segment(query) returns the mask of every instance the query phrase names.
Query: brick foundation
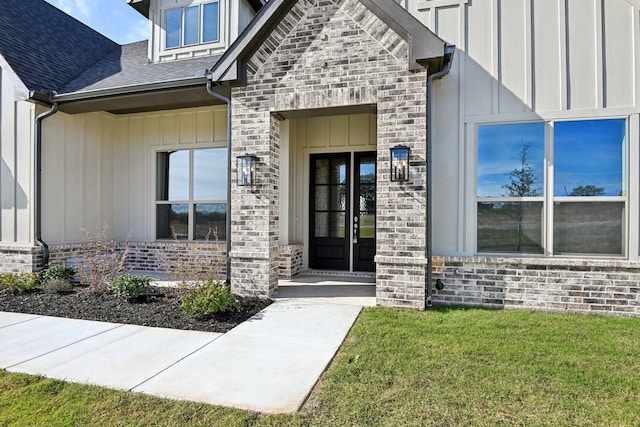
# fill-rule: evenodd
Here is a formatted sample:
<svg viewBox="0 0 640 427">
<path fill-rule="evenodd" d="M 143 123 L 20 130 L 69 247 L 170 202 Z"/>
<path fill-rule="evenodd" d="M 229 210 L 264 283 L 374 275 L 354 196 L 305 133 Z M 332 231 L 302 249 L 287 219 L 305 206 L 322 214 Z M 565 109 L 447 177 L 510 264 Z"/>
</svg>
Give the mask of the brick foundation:
<svg viewBox="0 0 640 427">
<path fill-rule="evenodd" d="M 304 246 L 301 244 L 295 244 L 291 245 L 280 245 L 278 278 L 283 279 L 291 279 L 301 274 L 303 270 L 303 250 Z"/>
<path fill-rule="evenodd" d="M 224 278 L 226 274 L 226 263 L 225 254 L 227 245 L 223 242 L 187 242 L 162 241 L 158 242 L 117 242 L 116 246 L 118 251 L 128 250 L 126 261 L 127 267 L 133 270 L 155 272 L 169 273 L 177 268 L 193 271 L 206 272 L 214 271 L 218 277 Z M 50 247 L 50 264 L 63 264 L 72 259 L 83 258 L 83 244 L 73 244 L 58 245 Z"/>
<path fill-rule="evenodd" d="M 479 306 L 489 308 L 530 309 L 550 311 L 579 312 L 640 317 L 640 262 L 617 260 L 589 260 L 525 258 L 474 257 L 439 257 L 437 261 L 438 269 L 434 269 L 434 278 L 441 278 L 446 286 L 442 291 L 433 290 L 434 304 Z"/>
<path fill-rule="evenodd" d="M 42 263 L 42 255 L 40 247 L 36 246 L 15 244 L 0 244 L 0 272 L 5 273 L 27 273 L 40 271 Z"/>
</svg>

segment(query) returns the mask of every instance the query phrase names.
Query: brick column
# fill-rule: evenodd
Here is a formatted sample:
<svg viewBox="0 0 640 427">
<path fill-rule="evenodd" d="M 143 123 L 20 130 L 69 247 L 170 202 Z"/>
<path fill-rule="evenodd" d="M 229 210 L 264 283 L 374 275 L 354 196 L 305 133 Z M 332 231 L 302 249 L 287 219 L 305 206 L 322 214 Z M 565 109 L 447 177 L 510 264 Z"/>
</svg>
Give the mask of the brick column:
<svg viewBox="0 0 640 427">
<path fill-rule="evenodd" d="M 279 162 L 279 121 L 268 113 L 268 109 L 255 108 L 252 97 L 239 93 L 234 97 L 232 131 L 232 177 L 231 188 L 232 192 L 231 231 L 231 290 L 237 294 L 267 297 L 271 296 L 277 290 L 279 244 L 278 240 Z M 252 153 L 257 156 L 256 183 L 253 187 L 237 186 L 236 156 Z"/>
</svg>

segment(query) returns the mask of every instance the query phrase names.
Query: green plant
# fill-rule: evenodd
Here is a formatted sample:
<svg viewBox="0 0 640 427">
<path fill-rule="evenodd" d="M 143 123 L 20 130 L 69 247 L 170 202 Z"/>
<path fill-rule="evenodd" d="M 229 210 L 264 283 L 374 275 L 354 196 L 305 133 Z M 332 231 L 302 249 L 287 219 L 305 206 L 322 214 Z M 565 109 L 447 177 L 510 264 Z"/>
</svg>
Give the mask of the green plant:
<svg viewBox="0 0 640 427">
<path fill-rule="evenodd" d="M 126 271 L 125 263 L 128 252 L 127 247 L 123 250 L 119 250 L 115 241 L 110 237 L 111 233 L 107 224 L 103 224 L 102 229 L 93 235 L 85 229 L 86 241 L 83 247 L 77 273 L 82 283 L 88 285 L 90 290 L 96 293 L 105 293 L 109 290 L 108 284 L 122 275 Z"/>
<path fill-rule="evenodd" d="M 221 281 L 209 280 L 189 294 L 182 298 L 181 308 L 188 316 L 197 317 L 205 316 L 220 312 L 234 311 L 239 309 L 240 305 L 236 296 L 231 292 L 230 287 Z"/>
<path fill-rule="evenodd" d="M 52 293 L 64 293 L 71 292 L 73 288 L 73 284 L 67 279 L 58 277 L 53 277 L 55 278 L 50 278 L 43 282 L 42 287 L 45 292 Z"/>
<path fill-rule="evenodd" d="M 23 293 L 35 291 L 41 289 L 41 284 L 39 275 L 35 273 L 0 273 L 0 293 Z"/>
<path fill-rule="evenodd" d="M 62 279 L 71 282 L 73 279 L 76 272 L 75 268 L 73 266 L 61 264 L 57 264 L 51 265 L 42 273 L 42 278 L 43 284 L 53 279 Z"/>
<path fill-rule="evenodd" d="M 138 298 L 148 293 L 148 289 L 151 278 L 148 276 L 134 276 L 126 273 L 108 284 L 108 288 L 114 296 L 127 299 L 133 299 Z"/>
</svg>

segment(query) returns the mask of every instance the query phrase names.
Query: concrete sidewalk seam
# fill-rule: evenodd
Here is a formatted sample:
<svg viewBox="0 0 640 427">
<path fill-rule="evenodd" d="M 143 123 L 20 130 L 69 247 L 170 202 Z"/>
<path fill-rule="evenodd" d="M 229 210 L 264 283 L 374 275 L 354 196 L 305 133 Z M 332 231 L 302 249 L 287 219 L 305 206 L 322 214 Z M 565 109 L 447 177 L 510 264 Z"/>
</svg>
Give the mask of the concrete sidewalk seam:
<svg viewBox="0 0 640 427">
<path fill-rule="evenodd" d="M 217 336 L 203 345 L 193 351 L 189 353 L 157 372 L 155 374 L 127 390 L 134 393 L 135 389 L 141 386 L 172 367 L 189 357 L 206 347 L 226 334 L 221 335 Z"/>
<path fill-rule="evenodd" d="M 31 361 L 55 352 L 74 345 L 91 338 L 98 336 L 107 332 L 112 331 L 119 328 L 123 326 L 123 324 L 114 324 L 113 323 L 114 327 L 99 332 L 82 338 L 75 341 L 56 348 L 45 352 L 36 356 L 30 358 L 19 362 L 9 366 L 5 367 L 4 370 L 8 370 L 13 368 L 17 366 Z M 46 317 L 45 315 L 41 317 Z M 107 323 L 106 321 L 102 323 Z"/>
<path fill-rule="evenodd" d="M 0 329 L 2 329 L 13 326 L 17 325 L 31 321 L 44 317 L 46 317 L 41 315 L 36 315 L 34 314 L 32 318 L 27 319 L 23 320 L 17 322 L 2 326 L 0 326 Z M 22 313 L 17 313 L 20 314 L 24 314 Z M 28 315 L 30 314 L 24 313 Z"/>
</svg>

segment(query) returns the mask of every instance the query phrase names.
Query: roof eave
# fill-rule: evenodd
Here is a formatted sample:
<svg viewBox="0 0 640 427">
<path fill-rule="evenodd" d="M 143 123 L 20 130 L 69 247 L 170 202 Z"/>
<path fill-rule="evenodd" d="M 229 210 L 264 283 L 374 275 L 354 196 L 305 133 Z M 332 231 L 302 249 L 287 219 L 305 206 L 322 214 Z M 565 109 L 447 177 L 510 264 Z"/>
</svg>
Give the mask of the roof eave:
<svg viewBox="0 0 640 427">
<path fill-rule="evenodd" d="M 61 103 L 65 102 L 121 95 L 160 90 L 166 89 L 181 88 L 200 85 L 205 85 L 207 81 L 206 77 L 194 77 L 183 79 L 157 82 L 100 89 L 80 91 L 62 94 L 56 94 L 52 97 L 52 101 L 56 101 Z"/>
<path fill-rule="evenodd" d="M 127 0 L 127 3 L 137 11 L 148 19 L 149 17 L 150 4 L 150 0 Z M 256 12 L 260 10 L 264 4 L 264 0 L 247 0 L 249 4 Z"/>
</svg>

